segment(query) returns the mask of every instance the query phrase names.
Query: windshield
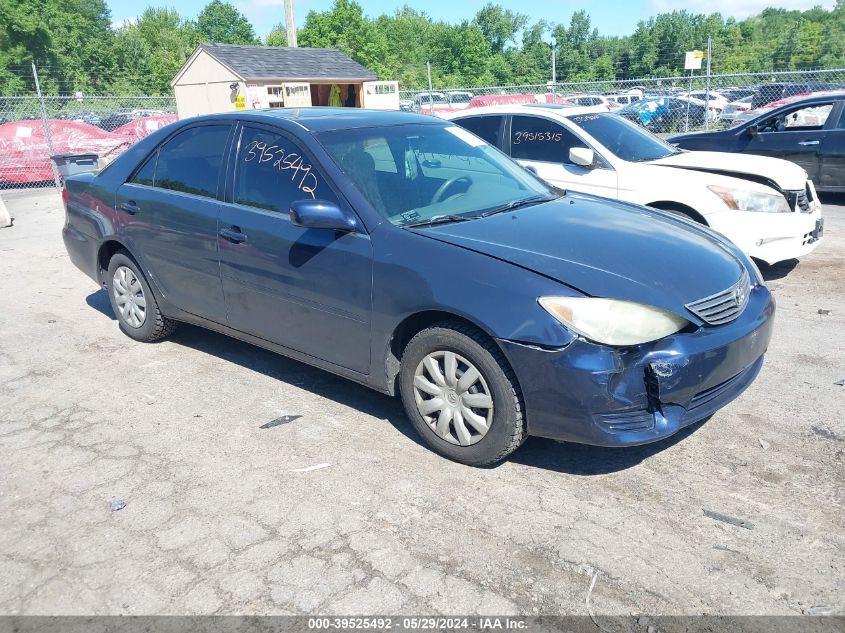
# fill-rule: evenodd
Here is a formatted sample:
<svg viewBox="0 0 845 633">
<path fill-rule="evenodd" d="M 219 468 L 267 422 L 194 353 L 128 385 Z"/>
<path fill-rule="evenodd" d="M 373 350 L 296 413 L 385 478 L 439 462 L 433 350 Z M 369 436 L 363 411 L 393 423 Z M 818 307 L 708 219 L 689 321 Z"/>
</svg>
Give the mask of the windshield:
<svg viewBox="0 0 845 633">
<path fill-rule="evenodd" d="M 316 136 L 338 165 L 375 209 L 395 225 L 411 225 L 446 216 L 459 220 L 474 217 L 514 202 L 556 197 L 554 190 L 494 148 L 464 129 L 453 125 L 412 124 L 386 127 L 374 127 L 327 131 Z"/>
<path fill-rule="evenodd" d="M 638 125 L 614 114 L 598 113 L 570 116 L 569 120 L 583 130 L 619 158 L 626 161 L 639 162 L 654 160 L 678 153 L 678 149 L 655 136 Z"/>
</svg>

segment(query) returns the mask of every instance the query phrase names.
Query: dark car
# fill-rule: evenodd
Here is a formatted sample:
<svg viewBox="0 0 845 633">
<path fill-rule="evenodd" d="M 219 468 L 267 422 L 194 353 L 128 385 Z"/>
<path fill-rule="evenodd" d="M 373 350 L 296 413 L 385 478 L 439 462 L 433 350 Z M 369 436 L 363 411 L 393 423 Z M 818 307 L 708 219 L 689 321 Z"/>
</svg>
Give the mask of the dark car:
<svg viewBox="0 0 845 633">
<path fill-rule="evenodd" d="M 656 98 L 645 98 L 621 109 L 615 113 L 637 123 L 654 133 L 666 133 L 704 126 L 706 113 L 706 108 L 702 105 L 697 104 L 684 99 L 669 97 L 660 97 Z"/>
<path fill-rule="evenodd" d="M 67 178 L 64 242 L 72 261 L 107 291 L 122 331 L 137 341 L 155 341 L 172 333 L 178 321 L 201 325 L 320 367 L 385 393 L 400 394 L 413 425 L 434 451 L 474 466 L 499 461 L 530 435 L 621 447 L 655 441 L 707 417 L 741 393 L 757 376 L 772 332 L 774 303 L 756 268 L 740 250 L 714 232 L 662 211 L 553 189 L 476 136 L 439 118 L 399 112 L 306 108 L 221 114 L 179 121 L 139 141 L 98 174 Z"/>
<path fill-rule="evenodd" d="M 97 125 L 107 131 L 111 132 L 137 118 L 139 118 L 130 112 L 114 112 L 102 118 Z"/>
<path fill-rule="evenodd" d="M 755 117 L 726 130 L 679 135 L 669 138 L 670 142 L 684 149 L 748 153 L 774 157 L 789 160 L 803 167 L 818 191 L 845 192 L 845 92 L 798 99 L 780 107 L 763 111 Z"/>
<path fill-rule="evenodd" d="M 817 82 L 785 82 L 781 83 L 771 83 L 758 86 L 752 97 L 751 108 L 756 109 L 779 100 L 789 97 L 802 94 L 809 94 L 813 92 L 836 89 L 842 87 L 838 84 Z"/>
</svg>

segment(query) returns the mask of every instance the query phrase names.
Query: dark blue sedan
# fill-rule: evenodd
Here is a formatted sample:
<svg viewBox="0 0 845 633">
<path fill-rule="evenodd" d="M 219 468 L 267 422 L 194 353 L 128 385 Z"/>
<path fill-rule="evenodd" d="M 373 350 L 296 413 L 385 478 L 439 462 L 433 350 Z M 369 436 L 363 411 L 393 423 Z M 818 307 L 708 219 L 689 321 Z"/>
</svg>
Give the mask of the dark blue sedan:
<svg viewBox="0 0 845 633">
<path fill-rule="evenodd" d="M 96 175 L 79 175 L 67 179 L 64 239 L 71 261 L 107 290 L 122 330 L 136 341 L 154 341 L 169 335 L 180 321 L 197 324 L 314 365 L 389 394 L 401 394 L 408 415 L 425 442 L 442 455 L 471 465 L 490 464 L 507 456 L 530 435 L 608 446 L 635 445 L 658 440 L 705 418 L 738 396 L 758 375 L 771 334 L 775 305 L 756 267 L 739 249 L 708 229 L 664 212 L 551 188 L 471 133 L 440 119 L 407 113 L 308 108 L 221 114 L 181 121 L 149 135 Z"/>
</svg>

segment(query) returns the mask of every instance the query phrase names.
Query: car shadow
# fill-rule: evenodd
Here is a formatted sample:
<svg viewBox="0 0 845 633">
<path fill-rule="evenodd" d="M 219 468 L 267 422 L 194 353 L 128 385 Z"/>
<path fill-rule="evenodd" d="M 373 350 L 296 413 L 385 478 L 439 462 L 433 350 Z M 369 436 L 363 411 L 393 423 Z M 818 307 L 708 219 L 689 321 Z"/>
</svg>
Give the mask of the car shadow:
<svg viewBox="0 0 845 633">
<path fill-rule="evenodd" d="M 409 440 L 428 450 L 406 416 L 400 399 L 383 394 L 356 383 L 298 361 L 216 332 L 188 324 L 182 323 L 168 341 L 184 346 L 306 390 L 317 396 L 330 399 L 372 417 L 386 421 Z M 540 469 L 578 476 L 602 475 L 620 471 L 633 467 L 655 454 L 681 441 L 700 427 L 699 423 L 682 430 L 666 440 L 642 446 L 623 448 L 607 448 L 555 441 L 543 438 L 529 437 L 525 444 L 506 460 L 488 468 L 495 469 L 509 462 Z M 87 305 L 116 321 L 106 291 L 101 289 L 86 298 Z M 271 421 L 262 419 L 254 421 L 257 427 Z M 297 415 L 296 411 L 284 411 L 288 415 Z M 298 424 L 307 423 L 307 418 L 303 418 Z"/>
<path fill-rule="evenodd" d="M 783 279 L 794 270 L 799 263 L 799 259 L 789 259 L 773 265 L 769 265 L 759 260 L 755 261 L 765 281 L 771 281 Z"/>
<path fill-rule="evenodd" d="M 93 308 L 110 319 L 116 322 L 116 317 L 111 306 L 108 292 L 102 288 L 86 296 L 86 303 Z"/>
<path fill-rule="evenodd" d="M 402 434 L 420 446 L 425 446 L 407 418 L 400 400 L 378 392 L 359 384 L 298 361 L 222 334 L 196 326 L 182 323 L 176 331 L 168 340 L 262 374 L 275 380 L 297 386 L 321 397 L 327 398 L 370 416 L 387 421 Z M 257 425 L 264 424 L 269 420 L 256 420 Z M 297 415 L 296 411 L 286 412 L 286 414 Z M 307 419 L 303 418 L 299 423 L 307 423 Z"/>
<path fill-rule="evenodd" d="M 631 447 L 604 447 L 556 441 L 537 437 L 529 437 L 523 446 L 510 457 L 509 461 L 531 467 L 577 476 L 591 476 L 608 474 L 622 471 L 635 466 L 654 455 L 684 440 L 702 426 L 705 420 L 686 427 L 670 437 L 660 441 L 644 445 Z"/>
</svg>

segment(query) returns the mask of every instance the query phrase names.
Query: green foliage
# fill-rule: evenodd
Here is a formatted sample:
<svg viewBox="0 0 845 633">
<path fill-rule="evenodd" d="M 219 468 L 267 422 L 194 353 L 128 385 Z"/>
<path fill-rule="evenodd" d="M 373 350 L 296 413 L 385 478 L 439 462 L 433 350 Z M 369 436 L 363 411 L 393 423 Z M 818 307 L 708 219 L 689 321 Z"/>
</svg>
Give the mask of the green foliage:
<svg viewBox="0 0 845 633">
<path fill-rule="evenodd" d="M 197 31 L 204 42 L 252 45 L 261 44 L 256 37 L 253 27 L 246 17 L 242 14 L 230 3 L 219 0 L 212 0 L 198 15 L 196 26 Z"/>
<path fill-rule="evenodd" d="M 280 23 L 275 25 L 265 38 L 264 44 L 268 46 L 284 47 L 288 46 L 288 42 L 286 28 L 284 23 Z"/>
<path fill-rule="evenodd" d="M 605 37 L 593 28 L 587 11 L 581 10 L 556 23 L 542 20 L 530 25 L 526 16 L 488 1 L 472 19 L 451 25 L 406 5 L 390 15 L 368 16 L 356 0 L 336 0 L 327 11 L 309 11 L 297 37 L 301 46 L 339 48 L 384 79 L 397 79 L 403 88 L 427 87 L 426 61 L 431 61 L 433 80 L 437 87 L 543 83 L 551 78 L 552 44 L 556 49 L 558 81 L 601 81 L 682 75 L 684 51 L 706 48 L 708 36 L 713 39 L 713 73 L 736 73 L 845 67 L 845 0 L 838 0 L 831 11 L 817 7 L 803 12 L 772 8 L 743 20 L 677 10 L 640 21 L 629 36 Z M 45 93 L 170 94 L 170 82 L 199 42 L 258 44 L 252 25 L 230 2 L 211 0 L 193 23 L 173 9 L 146 8 L 136 21 L 113 29 L 105 0 L 0 0 L 0 95 L 22 94 L 34 90 L 30 64 L 36 61 Z M 285 25 L 277 24 L 265 38 L 265 45 L 286 46 Z"/>
</svg>

